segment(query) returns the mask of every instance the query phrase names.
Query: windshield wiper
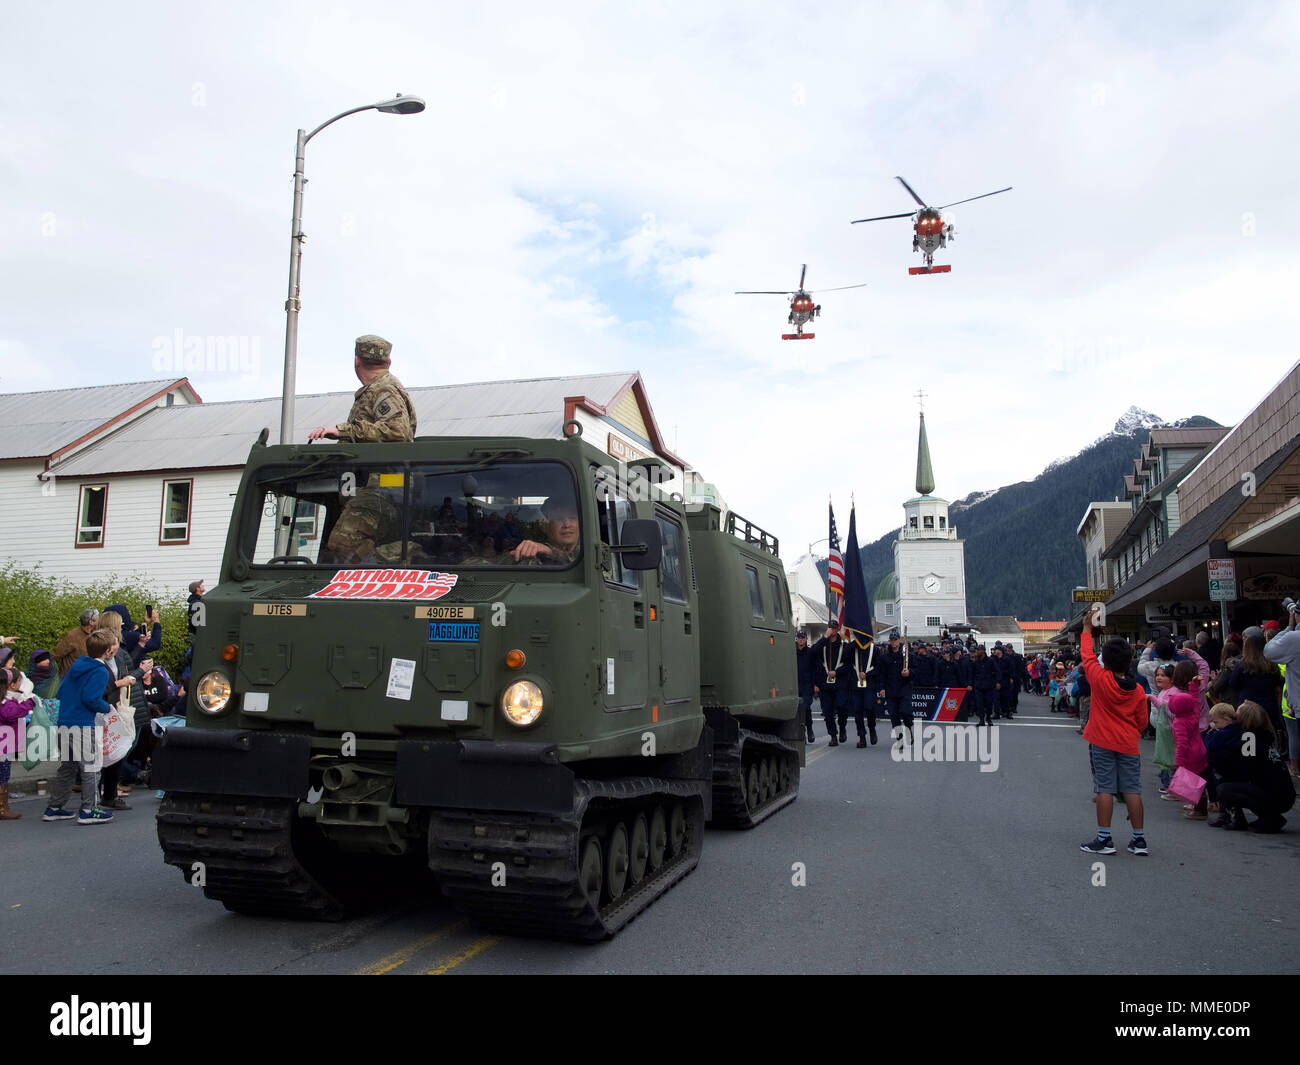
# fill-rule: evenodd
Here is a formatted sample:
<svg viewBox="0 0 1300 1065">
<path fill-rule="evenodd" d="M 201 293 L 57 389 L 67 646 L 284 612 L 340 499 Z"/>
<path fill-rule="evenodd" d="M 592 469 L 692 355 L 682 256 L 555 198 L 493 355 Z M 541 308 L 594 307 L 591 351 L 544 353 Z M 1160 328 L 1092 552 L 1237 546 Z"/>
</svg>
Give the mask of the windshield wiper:
<svg viewBox="0 0 1300 1065">
<path fill-rule="evenodd" d="M 274 485 L 293 480 L 299 480 L 323 466 L 338 458 L 354 459 L 358 457 L 355 453 L 335 450 L 332 449 L 330 454 L 316 456 L 305 466 L 301 469 L 278 476 L 259 480 L 258 485 Z"/>
<path fill-rule="evenodd" d="M 534 452 L 523 448 L 509 448 L 491 452 L 479 461 L 470 465 L 448 469 L 436 468 L 434 472 L 439 476 L 455 476 L 479 471 L 493 464 L 502 458 L 511 455 L 530 456 Z"/>
</svg>

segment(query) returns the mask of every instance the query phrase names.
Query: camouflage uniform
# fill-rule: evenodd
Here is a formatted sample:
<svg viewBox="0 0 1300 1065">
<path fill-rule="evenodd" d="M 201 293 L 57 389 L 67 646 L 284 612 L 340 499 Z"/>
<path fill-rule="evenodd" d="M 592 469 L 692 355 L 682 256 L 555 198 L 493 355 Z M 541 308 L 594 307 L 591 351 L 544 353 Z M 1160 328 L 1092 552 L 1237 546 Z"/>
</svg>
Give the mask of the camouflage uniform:
<svg viewBox="0 0 1300 1065">
<path fill-rule="evenodd" d="M 489 545 L 484 543 L 489 553 L 472 555 L 462 560 L 459 565 L 514 566 L 528 566 L 532 567 L 547 566 L 562 567 L 568 565 L 576 559 L 582 550 L 580 543 L 569 549 L 561 548 L 543 537 L 535 542 L 545 543 L 552 551 L 549 555 L 515 559 L 512 554 L 513 548 L 506 549 L 498 553 L 492 552 Z"/>
<path fill-rule="evenodd" d="M 372 475 L 368 483 L 346 502 L 343 512 L 332 529 L 326 547 L 329 559 L 337 564 L 356 565 L 375 559 L 391 562 L 400 559 L 401 541 L 377 544 L 383 534 L 396 530 L 398 507 L 379 487 L 378 476 Z M 339 440 L 355 442 L 412 441 L 416 430 L 416 416 L 408 394 L 395 376 L 385 372 L 357 390 L 346 422 L 335 426 Z M 356 355 L 362 362 L 374 365 L 387 363 L 392 345 L 382 338 L 366 334 L 356 340 Z"/>
<path fill-rule="evenodd" d="M 412 441 L 417 427 L 416 416 L 409 396 L 397 378 L 386 371 L 357 391 L 347 421 L 335 427 L 339 439 L 354 442 L 373 442 Z M 372 334 L 357 338 L 356 355 L 364 363 L 375 365 L 388 363 L 392 344 Z"/>
<path fill-rule="evenodd" d="M 543 541 L 550 549 L 550 555 L 520 559 L 517 563 L 506 553 L 505 557 L 509 560 L 509 564 L 522 565 L 567 566 L 578 557 L 582 546 L 579 544 L 567 549 L 559 547 L 548 540 Z"/>
</svg>

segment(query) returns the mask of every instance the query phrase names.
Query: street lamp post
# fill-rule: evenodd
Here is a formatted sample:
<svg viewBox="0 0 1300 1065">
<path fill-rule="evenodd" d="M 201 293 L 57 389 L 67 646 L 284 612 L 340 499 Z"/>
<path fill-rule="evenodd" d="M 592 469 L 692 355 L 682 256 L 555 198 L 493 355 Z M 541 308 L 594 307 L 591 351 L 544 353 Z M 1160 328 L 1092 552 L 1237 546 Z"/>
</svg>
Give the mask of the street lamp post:
<svg viewBox="0 0 1300 1065">
<path fill-rule="evenodd" d="M 397 94 L 394 98 L 350 109 L 331 118 L 308 133 L 301 129 L 297 131 L 288 293 L 285 306 L 286 316 L 285 352 L 280 437 L 280 444 L 292 443 L 294 414 L 293 409 L 296 390 L 296 351 L 300 303 L 299 280 L 302 243 L 305 237 L 301 229 L 303 192 L 305 184 L 304 168 L 306 144 L 318 133 L 338 120 L 353 114 L 371 109 L 394 114 L 412 114 L 422 112 L 426 105 L 422 98 Z"/>
</svg>

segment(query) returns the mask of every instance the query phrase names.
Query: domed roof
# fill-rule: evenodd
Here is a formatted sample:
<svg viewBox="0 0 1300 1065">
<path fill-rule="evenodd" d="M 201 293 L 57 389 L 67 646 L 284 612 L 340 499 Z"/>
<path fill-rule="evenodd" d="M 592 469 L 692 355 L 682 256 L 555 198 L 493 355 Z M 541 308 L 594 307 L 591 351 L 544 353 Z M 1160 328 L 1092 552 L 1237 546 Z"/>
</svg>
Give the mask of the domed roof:
<svg viewBox="0 0 1300 1065">
<path fill-rule="evenodd" d="M 873 605 L 884 601 L 894 601 L 897 597 L 897 585 L 896 574 L 891 571 L 883 577 L 877 586 L 872 597 Z"/>
</svg>

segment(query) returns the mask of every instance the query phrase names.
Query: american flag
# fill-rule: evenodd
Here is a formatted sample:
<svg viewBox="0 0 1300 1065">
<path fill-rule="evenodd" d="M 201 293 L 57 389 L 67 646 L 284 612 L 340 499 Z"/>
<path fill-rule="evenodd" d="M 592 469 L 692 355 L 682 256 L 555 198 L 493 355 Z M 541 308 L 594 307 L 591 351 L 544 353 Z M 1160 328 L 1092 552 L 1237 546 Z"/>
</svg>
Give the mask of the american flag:
<svg viewBox="0 0 1300 1065">
<path fill-rule="evenodd" d="M 844 609 L 844 570 L 840 544 L 832 505 L 828 503 L 829 513 L 829 555 L 828 576 L 829 606 L 835 619 L 842 624 Z"/>
</svg>

